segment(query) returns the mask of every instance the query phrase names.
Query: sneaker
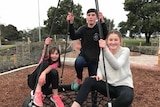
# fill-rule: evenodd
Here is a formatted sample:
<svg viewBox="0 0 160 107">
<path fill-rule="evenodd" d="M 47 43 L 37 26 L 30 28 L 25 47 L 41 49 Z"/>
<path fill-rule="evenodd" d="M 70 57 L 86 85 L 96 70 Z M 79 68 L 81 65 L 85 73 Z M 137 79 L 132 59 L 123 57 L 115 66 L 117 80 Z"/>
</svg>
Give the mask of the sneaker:
<svg viewBox="0 0 160 107">
<path fill-rule="evenodd" d="M 112 107 L 112 103 L 110 102 L 109 102 L 102 107 Z"/>
<path fill-rule="evenodd" d="M 33 101 L 34 98 L 33 89 L 30 93 L 31 98 Z"/>
<path fill-rule="evenodd" d="M 77 78 L 77 80 L 76 78 L 72 84 L 71 83 L 71 88 L 72 90 L 77 91 L 82 83 L 82 80 Z"/>
<path fill-rule="evenodd" d="M 43 98 L 43 93 L 41 92 L 35 92 L 33 101 L 36 106 L 43 107 L 43 100 L 42 102 Z"/>
<path fill-rule="evenodd" d="M 52 95 L 50 98 L 51 101 L 55 103 L 56 107 L 64 107 L 64 105 L 60 97 L 61 96 L 56 95 Z"/>
</svg>

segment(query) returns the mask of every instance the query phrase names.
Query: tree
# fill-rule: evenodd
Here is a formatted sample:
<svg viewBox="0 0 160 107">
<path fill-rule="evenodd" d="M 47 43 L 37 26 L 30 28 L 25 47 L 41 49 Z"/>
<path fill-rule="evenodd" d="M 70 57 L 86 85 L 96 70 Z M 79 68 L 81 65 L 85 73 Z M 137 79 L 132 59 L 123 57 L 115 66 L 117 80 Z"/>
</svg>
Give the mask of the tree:
<svg viewBox="0 0 160 107">
<path fill-rule="evenodd" d="M 68 13 L 71 9 L 71 8 L 73 9 L 73 13 L 75 17 L 75 28 L 77 28 L 85 22 L 85 21 L 84 17 L 83 19 L 82 6 L 78 4 L 79 5 L 75 5 L 74 3 L 72 4 L 70 0 L 64 0 L 60 2 L 59 8 L 53 7 L 51 7 L 49 8 L 47 16 L 48 16 L 48 19 L 44 21 L 44 25 L 46 25 L 46 28 L 48 32 L 50 32 L 52 23 L 53 23 L 54 27 L 53 25 L 53 31 L 51 31 L 55 34 L 66 34 L 67 32 L 67 26 L 66 17 Z M 55 14 L 56 11 L 56 16 Z M 53 21 L 54 18 L 54 23 Z"/>
<path fill-rule="evenodd" d="M 4 38 L 4 34 L 3 36 L 4 32 L 3 32 L 5 27 L 2 23 L 2 25 L 0 25 L 0 33 L 1 31 L 0 37 L 1 35 L 0 39 L 3 40 Z"/>
<path fill-rule="evenodd" d="M 3 38 L 8 39 L 6 40 L 13 41 L 19 39 L 19 32 L 18 32 L 16 27 L 10 24 L 7 26 L 1 25 L 1 30 Z"/>
<path fill-rule="evenodd" d="M 114 24 L 114 20 L 106 19 L 108 18 L 104 17 L 106 23 L 109 31 L 113 29 L 115 25 Z"/>
<path fill-rule="evenodd" d="M 37 28 L 39 27 L 35 28 L 31 30 L 27 33 L 29 33 L 30 40 L 33 42 L 35 42 L 39 41 L 39 35 L 38 37 L 39 33 L 39 28 Z M 46 29 L 46 27 L 41 27 L 41 35 L 42 35 L 41 37 L 42 41 L 46 40 L 44 39 L 48 37 L 48 33 Z"/>
<path fill-rule="evenodd" d="M 156 32 L 160 32 L 160 25 L 159 27 L 160 21 L 160 0 L 125 0 L 124 7 L 125 10 L 129 12 L 127 15 L 128 19 L 126 23 L 127 27 L 129 31 L 136 34 L 143 33 L 145 34 L 146 39 L 146 43 L 149 44 L 150 44 L 150 38 L 152 33 Z"/>
<path fill-rule="evenodd" d="M 120 30 L 120 31 L 123 36 L 126 36 L 128 28 L 127 27 L 127 23 L 123 21 L 119 23 L 118 27 L 122 28 Z"/>
</svg>

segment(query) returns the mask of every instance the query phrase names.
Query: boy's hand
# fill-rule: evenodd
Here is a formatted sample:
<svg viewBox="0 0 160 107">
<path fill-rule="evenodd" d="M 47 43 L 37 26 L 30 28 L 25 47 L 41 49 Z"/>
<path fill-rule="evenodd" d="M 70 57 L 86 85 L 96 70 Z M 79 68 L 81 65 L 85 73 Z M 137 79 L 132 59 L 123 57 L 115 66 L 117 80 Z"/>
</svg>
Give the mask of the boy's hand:
<svg viewBox="0 0 160 107">
<path fill-rule="evenodd" d="M 73 24 L 74 20 L 74 18 L 73 13 L 68 13 L 66 20 L 71 24 Z"/>
</svg>

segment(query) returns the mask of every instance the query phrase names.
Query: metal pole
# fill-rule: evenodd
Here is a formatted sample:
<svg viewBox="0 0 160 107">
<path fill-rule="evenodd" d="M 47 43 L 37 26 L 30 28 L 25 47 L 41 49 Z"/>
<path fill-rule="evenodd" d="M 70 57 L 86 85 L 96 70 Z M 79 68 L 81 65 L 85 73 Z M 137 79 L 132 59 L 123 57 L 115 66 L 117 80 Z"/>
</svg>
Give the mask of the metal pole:
<svg viewBox="0 0 160 107">
<path fill-rule="evenodd" d="M 38 1 L 38 18 L 39 28 L 38 32 L 39 30 L 39 42 L 41 42 L 41 33 L 40 20 L 40 11 L 39 0 Z"/>
</svg>

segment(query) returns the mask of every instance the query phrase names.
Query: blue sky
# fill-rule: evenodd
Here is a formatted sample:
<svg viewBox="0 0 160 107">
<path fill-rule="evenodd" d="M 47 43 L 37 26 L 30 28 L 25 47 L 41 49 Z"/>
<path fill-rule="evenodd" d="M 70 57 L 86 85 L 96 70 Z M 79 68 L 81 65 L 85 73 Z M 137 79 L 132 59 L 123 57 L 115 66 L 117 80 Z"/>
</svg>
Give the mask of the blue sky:
<svg viewBox="0 0 160 107">
<path fill-rule="evenodd" d="M 50 6 L 57 6 L 58 0 L 39 0 L 39 5 L 40 17 L 38 15 L 38 0 L 1 0 L 0 7 L 0 24 L 2 24 L 6 25 L 11 24 L 17 27 L 18 30 L 21 30 L 32 29 L 39 26 L 39 21 L 40 23 L 40 25 L 43 26 L 43 21 L 47 19 L 47 10 L 48 10 Z M 99 5 L 99 9 L 107 19 L 113 19 L 116 25 L 117 26 L 119 22 L 127 20 L 126 13 L 123 8 L 124 7 L 123 2 L 124 4 L 124 0 L 98 0 Z M 85 14 L 88 9 L 91 8 L 95 8 L 95 0 L 73 0 L 76 5 L 78 3 L 82 5 L 82 10 L 84 14 Z M 40 18 L 40 20 L 38 19 Z"/>
</svg>

